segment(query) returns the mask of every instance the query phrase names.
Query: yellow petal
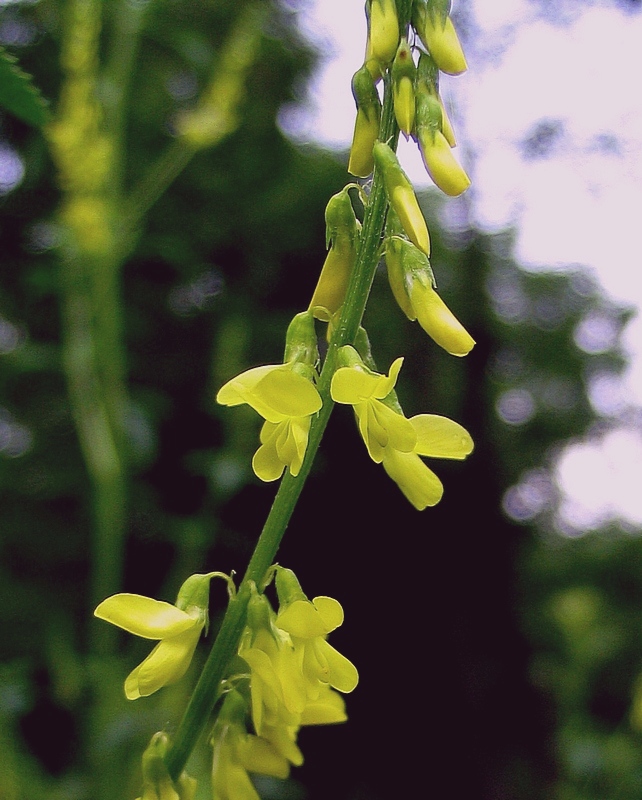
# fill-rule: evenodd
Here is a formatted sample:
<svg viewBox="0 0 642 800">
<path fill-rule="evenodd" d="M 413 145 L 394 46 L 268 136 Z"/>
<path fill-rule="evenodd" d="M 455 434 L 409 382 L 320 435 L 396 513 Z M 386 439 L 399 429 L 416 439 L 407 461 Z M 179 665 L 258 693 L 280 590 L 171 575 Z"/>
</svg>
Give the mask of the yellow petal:
<svg viewBox="0 0 642 800">
<path fill-rule="evenodd" d="M 164 686 L 174 683 L 183 677 L 189 666 L 201 632 L 201 626 L 196 630 L 189 630 L 176 636 L 164 639 L 157 645 L 143 662 L 131 672 L 125 682 L 125 695 L 131 700 L 150 695 Z"/>
<path fill-rule="evenodd" d="M 291 603 L 278 614 L 276 622 L 277 626 L 292 636 L 303 639 L 309 639 L 322 636 L 328 633 L 323 617 L 311 602 L 307 600 L 298 600 Z"/>
<path fill-rule="evenodd" d="M 301 716 L 301 725 L 334 724 L 343 722 L 347 720 L 347 715 L 345 709 L 345 702 L 342 697 L 328 686 L 320 694 L 318 699 L 307 704 Z"/>
<path fill-rule="evenodd" d="M 255 473 L 260 479 L 266 482 L 270 482 L 280 478 L 284 470 L 285 465 L 279 457 L 277 450 L 277 442 L 281 427 L 288 424 L 284 422 L 276 423 L 265 422 L 261 430 L 260 438 L 262 445 L 256 452 L 252 461 L 252 466 Z"/>
<path fill-rule="evenodd" d="M 273 371 L 266 375 L 257 385 L 256 392 L 265 403 L 282 417 L 303 417 L 318 412 L 322 405 L 320 395 L 311 381 L 284 365 L 283 369 Z M 270 421 L 280 421 L 276 419 Z"/>
<path fill-rule="evenodd" d="M 317 650 L 321 652 L 326 660 L 328 665 L 327 683 L 342 693 L 347 693 L 352 692 L 358 683 L 359 677 L 355 666 L 344 656 L 334 648 L 326 640 L 319 640 L 316 644 Z"/>
<path fill-rule="evenodd" d="M 192 617 L 172 604 L 136 594 L 120 593 L 105 599 L 95 610 L 94 615 L 135 635 L 149 639 L 160 639 L 170 636 L 174 636 L 198 625 L 198 617 Z"/>
<path fill-rule="evenodd" d="M 311 381 L 299 374 L 292 371 L 291 367 L 285 364 L 258 367 L 248 370 L 230 381 L 221 388 L 217 395 L 217 402 L 224 405 L 233 406 L 245 403 L 249 405 L 265 419 L 273 423 L 278 423 L 291 416 L 304 416 L 314 413 L 320 409 L 322 404 L 320 396 Z"/>
<path fill-rule="evenodd" d="M 414 451 L 419 455 L 433 457 L 463 460 L 472 452 L 474 445 L 472 438 L 466 429 L 454 421 L 439 415 L 422 414 L 411 418 L 410 420 L 417 434 L 417 443 Z"/>
<path fill-rule="evenodd" d="M 386 472 L 397 484 L 410 503 L 418 510 L 422 510 L 429 506 L 437 505 L 443 494 L 443 486 L 438 478 L 421 460 L 416 453 L 401 453 L 389 447 L 384 454 L 383 465 Z"/>
<path fill-rule="evenodd" d="M 322 618 L 326 629 L 326 633 L 329 633 L 342 625 L 344 620 L 344 614 L 342 606 L 336 599 L 325 596 L 318 596 L 313 598 L 312 602 Z"/>
<path fill-rule="evenodd" d="M 375 113 L 367 114 L 365 110 L 358 108 L 349 159 L 348 172 L 352 175 L 364 178 L 371 174 L 374 168 L 373 147 L 379 132 L 379 121 Z"/>
<path fill-rule="evenodd" d="M 290 766 L 286 758 L 281 755 L 271 743 L 260 737 L 252 735 L 247 735 L 240 740 L 236 747 L 236 754 L 241 765 L 248 771 L 283 779 L 288 777 L 290 770 Z"/>
</svg>

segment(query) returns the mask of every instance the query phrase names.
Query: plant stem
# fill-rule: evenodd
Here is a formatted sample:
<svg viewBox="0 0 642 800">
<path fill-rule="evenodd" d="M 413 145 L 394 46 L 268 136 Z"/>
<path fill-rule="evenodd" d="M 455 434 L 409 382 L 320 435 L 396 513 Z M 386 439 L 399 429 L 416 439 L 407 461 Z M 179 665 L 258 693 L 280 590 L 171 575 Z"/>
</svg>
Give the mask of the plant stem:
<svg viewBox="0 0 642 800">
<path fill-rule="evenodd" d="M 259 585 L 275 559 L 277 551 L 311 468 L 334 404 L 330 396 L 330 383 L 334 372 L 337 351 L 342 346 L 353 342 L 361 322 L 377 265 L 388 206 L 382 179 L 375 169 L 369 201 L 366 206 L 355 266 L 352 273 L 340 319 L 334 332 L 317 386 L 323 402 L 322 409 L 312 423 L 305 457 L 299 474 L 294 478 L 287 470 L 283 478 L 237 594 L 230 602 L 212 648 L 166 757 L 168 771 L 174 780 L 178 779 L 186 764 L 192 750 L 209 720 L 219 697 L 219 689 L 229 662 L 236 652 L 244 626 L 251 582 Z M 393 110 L 391 86 L 386 81 L 380 137 L 396 148 L 398 132 Z"/>
</svg>

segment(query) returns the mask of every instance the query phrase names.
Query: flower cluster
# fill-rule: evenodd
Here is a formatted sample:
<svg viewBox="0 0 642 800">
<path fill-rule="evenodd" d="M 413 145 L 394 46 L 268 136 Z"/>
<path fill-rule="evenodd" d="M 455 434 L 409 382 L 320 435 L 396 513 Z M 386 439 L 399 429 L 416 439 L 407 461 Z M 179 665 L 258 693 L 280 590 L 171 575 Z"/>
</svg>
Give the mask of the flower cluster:
<svg viewBox="0 0 642 800">
<path fill-rule="evenodd" d="M 377 86 L 383 77 L 392 93 L 394 113 L 400 132 L 418 142 L 426 168 L 437 186 L 450 195 L 460 195 L 471 182 L 453 155 L 455 137 L 439 93 L 439 73 L 460 74 L 468 67 L 450 16 L 450 0 L 413 0 L 411 19 L 404 30 L 398 21 L 396 0 L 367 0 L 368 36 L 364 64 L 353 76 L 352 87 L 357 113 L 348 171 L 359 178 L 368 178 L 375 169 L 381 178 L 389 204 L 383 247 L 390 286 L 397 303 L 410 320 L 417 320 L 426 333 L 452 356 L 465 357 L 475 345 L 474 339 L 451 311 L 438 292 L 430 262 L 431 244 L 428 227 L 411 184 L 391 146 L 380 138 L 382 104 Z M 293 477 L 302 470 L 311 422 L 324 403 L 316 388 L 318 356 L 314 320 L 328 323 L 328 341 L 340 318 L 362 243 L 362 233 L 349 190 L 357 189 L 363 206 L 368 209 L 367 186 L 350 183 L 330 199 L 325 212 L 327 255 L 307 311 L 295 317 L 288 330 L 284 363 L 251 369 L 226 383 L 216 397 L 224 405 L 248 404 L 265 419 L 260 438 L 261 444 L 252 461 L 255 474 L 265 482 L 279 479 L 287 467 Z M 397 402 L 393 390 L 403 359 L 395 360 L 388 376 L 377 373 L 364 330 L 360 339 L 340 351 L 331 383 L 331 399 L 354 407 L 360 432 L 374 462 L 381 463 L 415 508 L 421 509 L 439 502 L 443 489 L 439 479 L 422 463 L 420 455 L 462 459 L 472 451 L 472 439 L 457 423 L 424 413 L 407 420 Z"/>
<path fill-rule="evenodd" d="M 343 609 L 337 600 L 322 595 L 309 601 L 292 571 L 276 565 L 273 569 L 279 601 L 278 613 L 274 611 L 267 597 L 251 583 L 246 626 L 238 646 L 238 656 L 228 667 L 229 676 L 221 687 L 226 696 L 211 735 L 213 754 L 212 783 L 216 800 L 259 800 L 248 773 L 257 773 L 286 779 L 291 765 L 301 765 L 304 759 L 296 741 L 300 726 L 341 723 L 347 719 L 342 693 L 350 693 L 359 682 L 356 667 L 326 641 L 329 634 L 343 623 Z M 130 701 L 148 695 L 180 679 L 187 670 L 208 617 L 209 582 L 213 576 L 224 577 L 233 596 L 232 579 L 220 572 L 192 575 L 182 585 L 175 605 L 136 594 L 117 594 L 100 603 L 94 615 L 136 635 L 160 641 L 150 655 L 125 680 L 125 694 Z M 193 800 L 196 783 L 185 774 L 174 784 L 163 762 L 169 743 L 166 733 L 156 733 L 143 756 L 143 794 L 139 800 Z"/>
<path fill-rule="evenodd" d="M 411 48 L 408 37 L 399 29 L 395 0 L 367 0 L 366 7 L 369 23 L 364 65 L 353 77 L 353 90 L 357 111 L 348 171 L 359 177 L 367 177 L 373 170 L 373 148 L 377 139 L 381 105 L 376 88 L 377 83 L 389 70 L 392 81 L 395 116 L 400 130 L 407 138 L 411 136 L 418 143 L 425 166 L 434 183 L 448 195 L 457 196 L 468 188 L 470 180 L 452 152 L 456 141 L 439 92 L 439 72 L 458 75 L 467 69 L 466 59 L 450 16 L 450 0 L 414 0 L 412 8 L 412 27 L 416 44 Z"/>
<path fill-rule="evenodd" d="M 358 676 L 355 666 L 327 642 L 327 635 L 343 623 L 343 608 L 334 598 L 320 596 L 311 601 L 304 595 L 293 571 L 276 566 L 276 583 L 280 609 L 275 613 L 267 597 L 255 591 L 250 601 L 246 626 L 238 651 L 249 675 L 249 695 L 241 682 L 226 698 L 213 733 L 212 742 L 215 754 L 212 779 L 216 797 L 232 800 L 259 800 L 247 774 L 251 772 L 286 778 L 291 765 L 303 764 L 303 756 L 297 744 L 297 735 L 301 726 L 340 723 L 347 719 L 344 701 L 339 693 L 349 693 L 357 686 Z"/>
</svg>

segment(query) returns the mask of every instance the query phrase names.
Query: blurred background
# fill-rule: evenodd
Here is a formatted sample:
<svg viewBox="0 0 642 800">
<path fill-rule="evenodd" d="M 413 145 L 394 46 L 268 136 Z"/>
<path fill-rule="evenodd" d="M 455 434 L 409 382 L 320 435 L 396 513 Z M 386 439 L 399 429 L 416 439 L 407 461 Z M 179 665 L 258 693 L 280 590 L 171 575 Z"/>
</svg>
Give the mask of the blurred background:
<svg viewBox="0 0 642 800">
<path fill-rule="evenodd" d="M 382 372 L 400 355 L 407 357 L 397 388 L 405 413 L 442 413 L 466 425 L 477 445 L 465 464 L 431 463 L 446 484 L 443 502 L 417 513 L 365 451 L 348 409 L 336 409 L 278 557 L 296 571 L 306 592 L 340 598 L 347 620 L 331 639 L 360 669 L 361 683 L 348 700 L 348 724 L 300 732 L 306 762 L 287 782 L 261 780 L 263 798 L 367 800 L 420 793 L 482 799 L 638 800 L 642 793 L 642 505 L 639 487 L 642 459 L 638 220 L 642 189 L 642 108 L 634 77 L 642 72 L 640 2 L 621 0 L 482 2 L 459 0 L 452 14 L 469 58 L 469 73 L 441 84 L 474 187 L 460 200 L 445 199 L 431 188 L 410 145 L 399 148 L 402 163 L 420 187 L 433 241 L 432 263 L 440 290 L 478 342 L 465 361 L 442 354 L 396 307 L 383 272 L 378 273 L 364 321 Z M 41 131 L 6 113 L 0 119 L 0 508 L 0 798 L 134 798 L 140 791 L 140 755 L 155 730 L 175 728 L 196 674 L 151 698 L 127 703 L 121 683 L 150 647 L 93 619 L 93 606 L 107 594 L 124 590 L 171 600 L 191 571 L 244 570 L 276 489 L 257 480 L 250 469 L 261 420 L 248 409 L 217 408 L 215 390 L 240 370 L 281 359 L 286 324 L 308 304 L 325 254 L 324 210 L 329 196 L 347 183 L 347 152 L 355 114 L 348 82 L 364 56 L 365 24 L 361 1 L 328 12 L 329 3 L 263 0 L 259 19 L 248 0 L 64 2 L 0 1 L 0 43 L 19 58 L 61 121 L 70 108 L 57 100 L 74 75 L 63 54 L 74 24 L 97 44 L 85 76 L 105 109 L 94 125 L 112 142 L 109 174 L 91 184 L 66 180 L 55 127 Z M 243 76 L 223 131 L 186 149 L 184 129 L 207 95 L 216 107 L 216 74 Z M 115 455 L 92 461 L 92 442 L 103 429 L 102 408 L 115 422 Z M 96 231 L 87 198 L 108 210 L 108 238 L 82 238 L 78 231 Z M 70 202 L 82 195 L 82 221 L 70 242 Z M 212 587 L 212 629 L 225 608 L 225 590 Z M 193 755 L 191 773 L 209 770 L 206 742 Z M 240 41 L 247 56 L 245 67 L 234 67 Z"/>
</svg>

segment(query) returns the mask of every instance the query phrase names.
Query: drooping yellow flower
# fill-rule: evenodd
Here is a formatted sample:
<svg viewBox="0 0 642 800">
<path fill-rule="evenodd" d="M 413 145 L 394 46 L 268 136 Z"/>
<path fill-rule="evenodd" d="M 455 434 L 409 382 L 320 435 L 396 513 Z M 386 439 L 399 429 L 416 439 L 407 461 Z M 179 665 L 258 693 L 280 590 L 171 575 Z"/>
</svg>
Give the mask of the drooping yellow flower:
<svg viewBox="0 0 642 800">
<path fill-rule="evenodd" d="M 356 218 L 353 206 L 349 194 L 350 184 L 330 199 L 325 209 L 326 232 L 326 246 L 330 247 L 310 303 L 310 310 L 316 318 L 328 323 L 341 307 L 344 301 L 351 272 L 356 260 L 357 247 L 361 225 Z"/>
<path fill-rule="evenodd" d="M 408 42 L 404 36 L 399 45 L 391 70 L 393 83 L 393 99 L 395 116 L 400 129 L 407 139 L 414 127 L 415 111 L 415 87 L 416 69 Z"/>
<path fill-rule="evenodd" d="M 205 575 L 193 575 L 181 586 L 176 605 L 135 594 L 123 593 L 114 595 L 101 602 L 94 612 L 95 616 L 140 637 L 160 641 L 145 660 L 132 671 L 125 681 L 125 695 L 131 700 L 150 695 L 164 686 L 174 683 L 183 677 L 189 666 L 202 631 L 207 622 L 207 612 L 210 578 L 221 573 L 210 573 Z"/>
<path fill-rule="evenodd" d="M 335 402 L 352 405 L 356 415 L 360 432 L 371 458 L 377 463 L 381 463 L 385 448 L 389 446 L 403 452 L 412 452 L 416 442 L 416 434 L 413 427 L 405 417 L 382 401 L 389 396 L 393 389 L 403 362 L 403 358 L 396 359 L 392 364 L 388 375 L 382 375 L 369 370 L 363 363 L 355 350 L 350 346 L 344 346 L 340 352 L 340 357 L 346 366 L 342 366 L 334 373 L 331 384 L 331 396 Z"/>
<path fill-rule="evenodd" d="M 299 473 L 307 446 L 311 416 L 321 409 L 322 403 L 320 396 L 311 380 L 299 371 L 299 364 L 287 363 L 253 368 L 232 379 L 221 388 L 217 395 L 217 402 L 229 406 L 248 404 L 266 420 L 261 432 L 261 446 L 254 456 L 253 468 L 258 477 L 266 482 L 278 479 L 287 466 L 294 477 Z"/>
<path fill-rule="evenodd" d="M 437 476 L 423 462 L 419 456 L 464 460 L 472 451 L 474 445 L 469 433 L 459 424 L 443 416 L 424 414 L 413 417 L 409 420 L 417 434 L 417 442 L 412 452 L 401 452 L 391 447 L 386 447 L 382 463 L 387 473 L 397 484 L 410 503 L 418 510 L 422 510 L 439 502 L 443 494 L 443 485 Z"/>
</svg>

